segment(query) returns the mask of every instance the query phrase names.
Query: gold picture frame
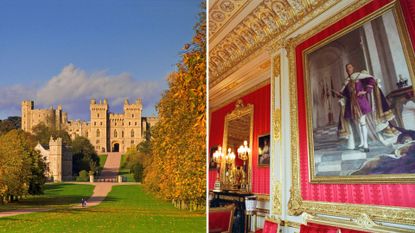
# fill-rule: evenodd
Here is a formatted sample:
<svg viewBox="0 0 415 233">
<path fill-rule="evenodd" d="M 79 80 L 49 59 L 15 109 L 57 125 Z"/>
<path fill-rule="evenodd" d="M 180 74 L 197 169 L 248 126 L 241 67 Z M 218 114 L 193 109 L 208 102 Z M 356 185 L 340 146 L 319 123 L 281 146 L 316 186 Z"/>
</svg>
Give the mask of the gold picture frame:
<svg viewBox="0 0 415 233">
<path fill-rule="evenodd" d="M 409 231 L 383 225 L 375 222 L 380 221 L 402 224 L 413 225 L 415 221 L 415 209 L 413 208 L 373 205 L 330 202 L 304 200 L 301 194 L 300 159 L 300 153 L 298 104 L 298 98 L 296 60 L 296 47 L 307 39 L 345 17 L 371 1 L 358 1 L 322 23 L 308 32 L 295 38 L 288 40 L 286 46 L 288 54 L 290 79 L 289 83 L 290 103 L 291 158 L 292 164 L 292 185 L 290 189 L 290 197 L 288 205 L 289 215 L 299 215 L 305 212 L 313 222 L 323 221 L 324 217 L 320 215 L 335 216 L 341 217 L 337 219 L 329 218 L 326 222 L 331 221 L 331 224 L 341 224 L 356 229 L 374 230 L 377 232 L 390 232 L 391 230 L 399 232 L 409 232 Z M 386 180 L 381 180 L 386 177 L 377 177 L 373 179 L 366 180 L 353 178 L 337 180 L 338 179 L 319 180 L 318 183 L 340 183 L 344 184 L 363 183 L 383 183 L 387 182 L 404 183 L 413 182 L 414 176 L 406 176 L 392 175 Z M 400 6 L 398 1 L 391 1 L 379 9 L 360 20 L 342 31 L 343 33 L 389 10 L 393 10 L 402 33 L 405 24 L 404 23 Z M 412 53 L 407 61 L 413 70 L 414 64 L 414 58 Z M 337 34 L 319 43 L 324 43 L 342 35 Z M 405 35 L 404 40 L 405 46 L 410 46 L 409 37 Z M 306 106 L 306 117 L 308 120 L 309 115 Z M 304 55 L 302 61 L 304 66 Z M 412 76 L 412 81 L 415 81 Z"/>
<path fill-rule="evenodd" d="M 392 13 L 398 32 L 402 48 L 402 50 L 407 66 L 410 80 L 415 84 L 415 54 L 411 47 L 408 33 L 405 33 L 405 25 L 400 7 L 398 7 L 398 2 L 395 3 L 389 4 L 381 9 L 374 12 L 347 27 L 334 35 L 330 36 L 310 47 L 306 49 L 302 52 L 302 60 L 304 69 L 305 93 L 307 128 L 309 170 L 310 182 L 313 183 L 394 183 L 398 182 L 415 183 L 415 173 L 407 174 L 389 174 L 367 175 L 327 175 L 317 176 L 315 154 L 315 138 L 312 126 L 313 124 L 313 110 L 311 96 L 315 94 L 311 90 L 311 83 L 309 69 L 310 55 L 327 45 L 334 42 L 341 38 L 346 36 L 367 24 L 387 13 Z M 341 166 L 337 166 L 337 169 L 340 169 L 339 173 L 343 172 Z M 411 90 L 415 91 L 415 85 L 413 85 Z M 369 158 L 367 162 L 371 161 Z M 326 93 L 329 88 L 327 88 Z"/>
</svg>

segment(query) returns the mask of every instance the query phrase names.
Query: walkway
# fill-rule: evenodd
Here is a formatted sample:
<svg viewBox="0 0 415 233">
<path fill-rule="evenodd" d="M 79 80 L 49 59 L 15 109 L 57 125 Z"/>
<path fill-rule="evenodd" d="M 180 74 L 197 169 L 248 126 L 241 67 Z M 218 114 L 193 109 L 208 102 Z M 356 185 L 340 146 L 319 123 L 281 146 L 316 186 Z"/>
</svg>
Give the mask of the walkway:
<svg viewBox="0 0 415 233">
<path fill-rule="evenodd" d="M 97 179 L 116 180 L 118 175 L 121 159 L 121 153 L 117 152 L 110 152 L 112 153 L 108 153 L 107 159 L 105 163 L 104 167 L 101 173 L 101 176 Z M 95 206 L 100 204 L 106 197 L 111 190 L 113 185 L 114 185 L 118 183 L 108 182 L 96 182 L 93 194 L 87 201 L 88 202 L 88 206 Z"/>
<path fill-rule="evenodd" d="M 86 205 L 89 207 L 99 205 L 106 197 L 111 190 L 113 185 L 131 185 L 131 183 L 100 182 L 90 183 L 80 182 L 67 182 L 67 183 L 90 184 L 95 185 L 94 191 L 92 196 L 87 200 L 88 204 Z M 121 153 L 115 152 L 117 153 L 111 152 L 113 153 L 108 153 L 107 159 L 102 172 L 100 178 L 109 179 L 116 179 L 118 174 L 119 169 L 121 160 Z M 33 213 L 38 212 L 44 212 L 49 211 L 54 209 L 40 208 L 35 208 L 31 209 L 22 209 L 0 212 L 0 217 L 8 217 L 17 215 Z M 80 204 L 69 208 L 81 208 Z"/>
</svg>

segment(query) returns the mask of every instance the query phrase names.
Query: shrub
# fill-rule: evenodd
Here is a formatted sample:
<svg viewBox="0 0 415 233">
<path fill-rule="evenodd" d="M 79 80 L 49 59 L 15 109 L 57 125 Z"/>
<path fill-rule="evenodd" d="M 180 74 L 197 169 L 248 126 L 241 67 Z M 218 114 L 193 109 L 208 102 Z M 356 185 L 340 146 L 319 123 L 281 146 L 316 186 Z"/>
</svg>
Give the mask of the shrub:
<svg viewBox="0 0 415 233">
<path fill-rule="evenodd" d="M 83 170 L 79 172 L 79 176 L 76 179 L 76 181 L 81 182 L 85 182 L 89 181 L 89 175 L 87 171 L 85 170 Z"/>
<path fill-rule="evenodd" d="M 138 163 L 134 165 L 131 170 L 132 170 L 131 172 L 133 173 L 135 181 L 138 182 L 142 182 L 143 177 L 143 173 L 144 169 L 142 164 Z"/>
</svg>

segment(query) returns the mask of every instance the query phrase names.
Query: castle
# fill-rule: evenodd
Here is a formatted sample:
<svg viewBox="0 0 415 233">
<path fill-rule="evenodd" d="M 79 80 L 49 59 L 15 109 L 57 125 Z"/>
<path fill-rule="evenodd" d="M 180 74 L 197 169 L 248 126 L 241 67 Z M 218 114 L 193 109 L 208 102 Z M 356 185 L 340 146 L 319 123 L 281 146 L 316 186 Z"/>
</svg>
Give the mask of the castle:
<svg viewBox="0 0 415 233">
<path fill-rule="evenodd" d="M 39 151 L 43 158 L 45 159 L 48 169 L 46 173 L 46 176 L 53 179 L 56 182 L 60 182 L 64 180 L 72 180 L 72 153 L 65 148 L 62 143 L 62 138 L 53 139 L 51 136 L 48 147 L 44 145 L 39 144 L 34 148 Z M 48 149 L 44 148 L 47 147 Z"/>
<path fill-rule="evenodd" d="M 44 123 L 46 126 L 53 127 L 67 131 L 73 140 L 77 136 L 83 136 L 89 139 L 91 143 L 94 147 L 97 153 L 110 152 L 125 152 L 128 148 L 136 145 L 146 139 L 147 132 L 157 121 L 157 117 L 142 117 L 142 101 L 139 97 L 135 103 L 129 103 L 128 99 L 124 100 L 123 114 L 110 113 L 107 99 L 97 101 L 91 98 L 90 105 L 90 122 L 82 121 L 78 120 L 74 121 L 68 120 L 68 114 L 62 110 L 61 104 L 55 110 L 52 106 L 50 109 L 34 109 L 34 101 L 22 101 L 22 129 L 27 132 L 32 132 L 34 127 L 40 123 Z"/>
</svg>

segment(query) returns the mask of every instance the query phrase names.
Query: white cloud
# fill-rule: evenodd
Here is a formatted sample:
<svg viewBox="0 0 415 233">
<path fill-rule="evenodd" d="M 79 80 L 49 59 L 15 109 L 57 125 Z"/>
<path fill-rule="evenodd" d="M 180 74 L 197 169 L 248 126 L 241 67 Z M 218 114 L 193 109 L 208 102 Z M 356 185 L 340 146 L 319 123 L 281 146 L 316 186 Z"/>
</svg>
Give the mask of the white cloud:
<svg viewBox="0 0 415 233">
<path fill-rule="evenodd" d="M 52 78 L 42 87 L 37 90 L 32 90 L 28 87 L 20 86 L 9 87 L 0 89 L 3 93 L 0 99 L 0 108 L 4 107 L 9 108 L 17 104 L 20 110 L 20 101 L 24 99 L 31 99 L 35 100 L 35 107 L 45 107 L 62 104 L 64 111 L 68 112 L 70 119 L 77 118 L 89 119 L 89 100 L 92 98 L 100 99 L 107 98 L 111 107 L 116 111 L 117 109 L 121 110 L 122 103 L 126 97 L 132 102 L 137 98 L 143 98 L 144 109 L 151 109 L 153 105 L 157 103 L 159 99 L 166 82 L 162 79 L 153 81 L 141 81 L 133 79 L 129 73 L 123 73 L 116 75 L 110 75 L 103 71 L 89 73 L 71 64 L 64 67 L 60 73 Z"/>
</svg>

